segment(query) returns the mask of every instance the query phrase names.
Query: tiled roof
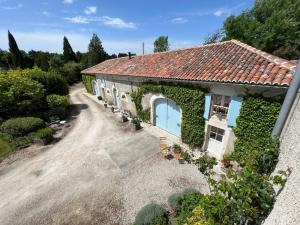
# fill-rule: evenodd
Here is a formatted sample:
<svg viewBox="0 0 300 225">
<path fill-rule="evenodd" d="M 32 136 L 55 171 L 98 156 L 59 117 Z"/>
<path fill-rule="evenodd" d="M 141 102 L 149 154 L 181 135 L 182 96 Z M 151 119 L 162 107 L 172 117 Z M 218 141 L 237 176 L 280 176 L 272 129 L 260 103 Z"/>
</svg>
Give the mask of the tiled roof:
<svg viewBox="0 0 300 225">
<path fill-rule="evenodd" d="M 126 57 L 108 60 L 90 68 L 83 70 L 82 73 L 87 74 L 119 75 L 171 79 L 175 79 L 199 81 L 205 81 L 246 84 L 263 85 L 289 86 L 293 77 L 295 71 L 296 63 L 276 57 L 235 40 L 201 46 L 192 48 L 145 55 L 144 56 Z"/>
</svg>

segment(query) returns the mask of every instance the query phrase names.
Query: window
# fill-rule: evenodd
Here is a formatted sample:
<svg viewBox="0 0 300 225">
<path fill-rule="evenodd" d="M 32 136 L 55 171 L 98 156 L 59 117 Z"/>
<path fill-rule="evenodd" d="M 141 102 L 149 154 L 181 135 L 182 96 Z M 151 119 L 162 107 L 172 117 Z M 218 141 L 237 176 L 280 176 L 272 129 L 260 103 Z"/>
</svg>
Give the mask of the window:
<svg viewBox="0 0 300 225">
<path fill-rule="evenodd" d="M 229 105 L 231 100 L 231 98 L 230 96 L 214 95 L 212 97 L 212 102 L 213 108 L 212 110 L 213 114 L 221 115 L 222 116 L 226 116 L 228 112 Z"/>
<path fill-rule="evenodd" d="M 120 96 L 121 96 L 121 100 L 127 102 L 127 96 L 123 91 Z"/>
<path fill-rule="evenodd" d="M 222 142 L 224 134 L 225 134 L 225 130 L 212 126 L 210 126 L 210 131 L 209 135 L 210 139 L 212 139 L 216 140 L 220 142 Z"/>
</svg>

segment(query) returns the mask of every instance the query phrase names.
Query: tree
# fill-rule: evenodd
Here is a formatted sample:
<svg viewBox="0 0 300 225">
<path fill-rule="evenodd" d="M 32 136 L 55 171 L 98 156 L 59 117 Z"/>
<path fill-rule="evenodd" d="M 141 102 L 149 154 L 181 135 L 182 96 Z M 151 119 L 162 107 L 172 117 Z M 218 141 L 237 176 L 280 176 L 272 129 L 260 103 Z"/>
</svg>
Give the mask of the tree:
<svg viewBox="0 0 300 225">
<path fill-rule="evenodd" d="M 9 50 L 11 54 L 12 62 L 11 67 L 14 68 L 22 68 L 23 66 L 23 57 L 21 51 L 19 49 L 14 37 L 13 36 L 10 32 L 9 30 L 8 32 Z"/>
<path fill-rule="evenodd" d="M 157 38 L 154 43 L 154 52 L 164 52 L 169 50 L 168 36 L 161 36 Z"/>
<path fill-rule="evenodd" d="M 224 40 L 236 39 L 262 50 L 287 59 L 299 59 L 300 55 L 300 0 L 256 0 L 253 8 L 243 12 L 237 16 L 231 16 L 227 18 L 223 25 L 225 33 Z"/>
<path fill-rule="evenodd" d="M 67 37 L 64 36 L 63 41 L 63 57 L 65 62 L 74 61 L 76 62 L 76 56 L 67 38 Z"/>
<path fill-rule="evenodd" d="M 98 36 L 95 34 L 93 34 L 92 38 L 90 41 L 88 48 L 88 66 L 93 66 L 99 63 L 104 61 L 104 60 L 108 59 L 109 56 L 108 55 L 104 50 L 102 43 Z"/>
<path fill-rule="evenodd" d="M 204 41 L 204 44 L 208 44 L 220 42 L 224 35 L 223 31 L 220 29 L 218 29 L 218 30 L 211 34 L 206 37 Z"/>
</svg>

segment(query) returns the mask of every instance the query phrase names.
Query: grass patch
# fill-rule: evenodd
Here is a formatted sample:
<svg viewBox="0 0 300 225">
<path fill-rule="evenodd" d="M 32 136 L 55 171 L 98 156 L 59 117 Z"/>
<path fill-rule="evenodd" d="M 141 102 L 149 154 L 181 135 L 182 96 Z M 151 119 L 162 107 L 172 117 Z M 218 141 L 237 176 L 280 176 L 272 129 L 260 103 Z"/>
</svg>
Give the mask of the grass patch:
<svg viewBox="0 0 300 225">
<path fill-rule="evenodd" d="M 1 157 L 7 154 L 12 151 L 12 149 L 9 144 L 9 143 L 4 140 L 0 138 L 0 157 Z"/>
</svg>

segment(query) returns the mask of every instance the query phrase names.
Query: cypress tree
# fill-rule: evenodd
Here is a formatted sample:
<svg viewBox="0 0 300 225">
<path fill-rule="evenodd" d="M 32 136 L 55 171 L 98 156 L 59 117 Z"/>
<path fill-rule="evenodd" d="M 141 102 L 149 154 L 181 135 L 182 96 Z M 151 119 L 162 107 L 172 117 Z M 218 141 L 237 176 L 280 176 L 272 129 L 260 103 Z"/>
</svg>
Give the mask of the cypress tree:
<svg viewBox="0 0 300 225">
<path fill-rule="evenodd" d="M 12 61 L 11 66 L 13 68 L 22 68 L 23 66 L 23 56 L 20 50 L 19 49 L 14 37 L 13 36 L 10 32 L 9 30 L 8 32 L 9 50 L 10 52 Z"/>
<path fill-rule="evenodd" d="M 105 51 L 102 45 L 102 43 L 98 36 L 95 34 L 93 34 L 92 38 L 90 41 L 88 48 L 88 64 L 89 66 L 93 66 L 99 63 L 104 61 L 104 60 L 108 59 L 109 56 L 108 55 Z"/>
<path fill-rule="evenodd" d="M 65 62 L 74 61 L 76 62 L 76 56 L 67 38 L 67 37 L 64 36 L 63 41 L 63 57 Z"/>
</svg>

